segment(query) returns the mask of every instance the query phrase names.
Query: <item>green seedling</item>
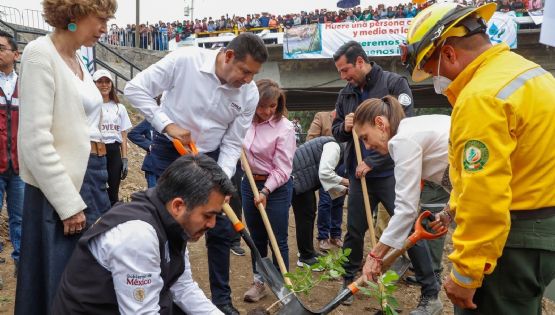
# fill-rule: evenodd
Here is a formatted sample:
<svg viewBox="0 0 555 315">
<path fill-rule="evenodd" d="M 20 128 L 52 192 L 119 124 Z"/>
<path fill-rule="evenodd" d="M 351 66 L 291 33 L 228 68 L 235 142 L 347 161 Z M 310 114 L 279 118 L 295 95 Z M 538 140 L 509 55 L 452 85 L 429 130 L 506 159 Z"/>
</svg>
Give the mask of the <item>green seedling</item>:
<svg viewBox="0 0 555 315">
<path fill-rule="evenodd" d="M 311 266 L 305 266 L 296 268 L 295 271 L 289 272 L 283 275 L 290 279 L 292 284 L 285 286 L 291 291 L 288 295 L 269 306 L 266 310 L 267 311 L 271 310 L 275 305 L 279 303 L 289 295 L 294 294 L 301 293 L 305 295 L 309 295 L 313 288 L 323 281 L 338 278 L 342 276 L 346 273 L 343 264 L 346 263 L 351 252 L 351 249 L 347 248 L 328 252 L 328 255 L 317 257 L 317 263 Z M 313 271 L 318 271 L 318 274 L 314 274 Z"/>
<path fill-rule="evenodd" d="M 360 290 L 362 293 L 375 299 L 379 304 L 381 308 L 382 314 L 389 315 L 397 315 L 396 307 L 398 307 L 398 303 L 393 294 L 397 289 L 396 283 L 399 277 L 394 271 L 390 270 L 378 277 L 378 282 L 366 281 L 367 287 L 361 287 Z M 381 285 L 383 289 L 379 289 Z"/>
<path fill-rule="evenodd" d="M 295 271 L 286 273 L 285 276 L 291 280 L 292 285 L 287 285 L 287 288 L 294 293 L 301 293 L 308 295 L 314 287 L 316 287 L 320 282 L 340 277 L 345 274 L 345 270 L 342 265 L 349 260 L 347 257 L 351 254 L 351 249 L 347 249 L 339 249 L 335 251 L 330 251 L 327 255 L 318 257 L 317 259 L 317 263 L 311 266 L 305 265 L 296 269 Z M 315 277 L 312 271 L 322 271 L 319 275 Z"/>
</svg>

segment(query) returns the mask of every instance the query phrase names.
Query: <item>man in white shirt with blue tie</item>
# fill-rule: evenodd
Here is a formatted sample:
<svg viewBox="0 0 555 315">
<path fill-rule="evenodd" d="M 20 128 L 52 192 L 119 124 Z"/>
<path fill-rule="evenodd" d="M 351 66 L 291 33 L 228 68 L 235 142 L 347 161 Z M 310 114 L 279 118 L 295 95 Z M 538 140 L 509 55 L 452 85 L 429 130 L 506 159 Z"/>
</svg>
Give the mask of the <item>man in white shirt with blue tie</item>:
<svg viewBox="0 0 555 315">
<path fill-rule="evenodd" d="M 212 157 L 230 178 L 233 176 L 241 150 L 241 144 L 247 130 L 251 123 L 259 98 L 259 94 L 253 79 L 269 56 L 262 40 L 256 35 L 249 33 L 243 33 L 231 41 L 226 48 L 219 50 L 209 50 L 196 47 L 181 48 L 171 53 L 139 74 L 126 85 L 125 94 L 133 106 L 143 113 L 156 131 L 154 137 L 151 152 L 154 163 L 154 172 L 158 177 L 179 155 L 163 132 L 170 137 L 178 139 L 185 144 L 194 141 L 199 151 Z M 239 314 L 231 302 L 229 282 L 229 255 L 233 230 L 229 220 L 218 216 L 216 226 L 206 234 L 212 302 L 226 314 Z M 165 97 L 160 107 L 156 104 L 154 97 L 164 92 Z"/>
</svg>

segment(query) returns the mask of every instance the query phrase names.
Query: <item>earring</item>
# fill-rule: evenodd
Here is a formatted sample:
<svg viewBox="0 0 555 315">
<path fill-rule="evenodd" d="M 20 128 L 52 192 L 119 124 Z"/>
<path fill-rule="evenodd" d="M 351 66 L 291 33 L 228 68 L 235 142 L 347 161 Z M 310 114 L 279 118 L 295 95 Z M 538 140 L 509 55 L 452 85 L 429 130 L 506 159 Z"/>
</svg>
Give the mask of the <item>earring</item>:
<svg viewBox="0 0 555 315">
<path fill-rule="evenodd" d="M 67 29 L 71 32 L 75 32 L 77 30 L 77 26 L 76 23 L 72 22 L 67 25 Z"/>
</svg>

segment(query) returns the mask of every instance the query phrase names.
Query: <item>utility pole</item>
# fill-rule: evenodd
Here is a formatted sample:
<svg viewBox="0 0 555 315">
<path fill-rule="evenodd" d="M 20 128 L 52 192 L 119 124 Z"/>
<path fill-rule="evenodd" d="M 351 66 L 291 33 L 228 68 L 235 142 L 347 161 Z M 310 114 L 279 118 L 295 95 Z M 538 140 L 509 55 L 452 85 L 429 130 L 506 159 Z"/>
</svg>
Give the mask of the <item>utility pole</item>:
<svg viewBox="0 0 555 315">
<path fill-rule="evenodd" d="M 135 47 L 140 47 L 139 45 L 140 33 L 139 35 L 140 17 L 140 0 L 136 0 L 136 10 L 135 37 Z"/>
</svg>

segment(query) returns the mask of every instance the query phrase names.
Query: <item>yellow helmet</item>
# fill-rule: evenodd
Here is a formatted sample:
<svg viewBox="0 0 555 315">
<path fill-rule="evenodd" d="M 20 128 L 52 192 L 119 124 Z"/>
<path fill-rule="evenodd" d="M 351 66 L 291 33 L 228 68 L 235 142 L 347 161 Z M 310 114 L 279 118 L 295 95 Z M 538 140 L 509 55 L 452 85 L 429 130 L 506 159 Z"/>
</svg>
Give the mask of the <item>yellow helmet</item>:
<svg viewBox="0 0 555 315">
<path fill-rule="evenodd" d="M 407 33 L 407 43 L 400 46 L 403 64 L 405 64 L 411 74 L 413 81 L 419 82 L 431 76 L 422 69 L 437 47 L 448 37 L 461 37 L 487 31 L 487 22 L 492 16 L 496 10 L 496 3 L 489 3 L 479 7 L 465 6 L 451 2 L 443 2 L 434 4 L 423 10 L 412 20 Z M 477 19 L 464 19 L 472 15 Z"/>
</svg>

